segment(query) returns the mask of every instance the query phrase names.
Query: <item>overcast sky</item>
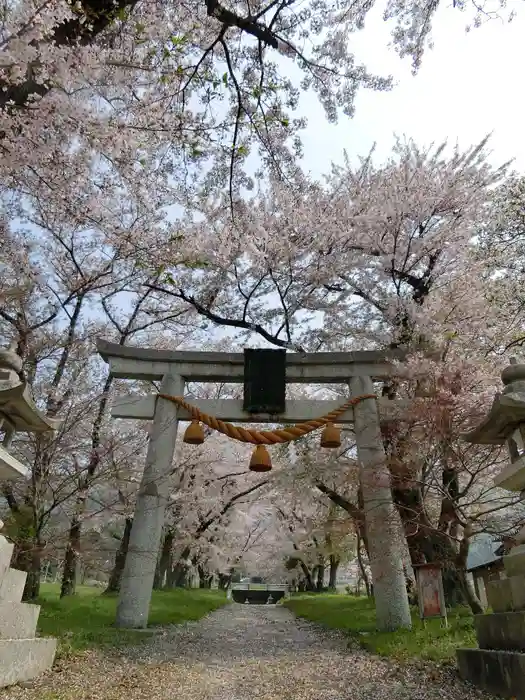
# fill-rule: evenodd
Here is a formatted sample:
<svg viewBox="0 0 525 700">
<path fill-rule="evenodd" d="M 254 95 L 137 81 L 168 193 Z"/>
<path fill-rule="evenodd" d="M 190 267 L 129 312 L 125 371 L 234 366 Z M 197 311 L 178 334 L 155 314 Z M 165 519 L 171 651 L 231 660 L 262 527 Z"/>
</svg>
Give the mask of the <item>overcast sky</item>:
<svg viewBox="0 0 525 700">
<path fill-rule="evenodd" d="M 515 158 L 515 168 L 525 171 L 525 97 L 523 89 L 522 67 L 525 63 L 525 11 L 509 24 L 496 19 L 465 34 L 468 15 L 452 8 L 439 10 L 434 33 L 434 49 L 426 53 L 418 76 L 412 76 L 410 59 L 401 60 L 389 45 L 389 25 L 383 22 L 379 10 L 370 15 L 365 30 L 355 37 L 356 55 L 370 70 L 384 75 L 393 74 L 398 83 L 389 94 L 360 90 L 357 100 L 355 118 L 345 118 L 336 126 L 328 125 L 314 95 L 305 99 L 305 106 L 310 120 L 305 140 L 305 168 L 317 176 L 327 171 L 331 160 L 339 160 L 344 147 L 351 155 L 364 154 L 377 141 L 377 157 L 382 160 L 388 155 L 393 141 L 393 133 L 412 137 L 420 144 L 447 139 L 466 147 L 480 140 L 489 132 L 493 132 L 491 143 L 494 165 Z"/>
</svg>

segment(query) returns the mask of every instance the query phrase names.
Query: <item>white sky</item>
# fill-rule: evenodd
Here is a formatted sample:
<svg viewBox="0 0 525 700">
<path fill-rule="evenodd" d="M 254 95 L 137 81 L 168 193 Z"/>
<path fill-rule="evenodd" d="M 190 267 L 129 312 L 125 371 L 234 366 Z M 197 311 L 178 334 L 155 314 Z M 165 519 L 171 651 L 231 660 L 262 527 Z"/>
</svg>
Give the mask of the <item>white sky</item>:
<svg viewBox="0 0 525 700">
<path fill-rule="evenodd" d="M 390 152 L 394 133 L 414 138 L 421 145 L 444 140 L 466 147 L 478 142 L 488 133 L 493 133 L 490 143 L 494 165 L 513 159 L 516 169 L 525 170 L 525 128 L 523 114 L 525 98 L 522 86 L 522 68 L 525 64 L 525 10 L 510 24 L 494 19 L 467 34 L 464 30 L 470 16 L 451 7 L 438 11 L 433 33 L 434 49 L 426 52 L 418 76 L 412 76 L 410 59 L 400 59 L 392 48 L 388 48 L 391 27 L 382 21 L 381 8 L 370 15 L 364 31 L 355 36 L 356 56 L 370 71 L 384 75 L 392 74 L 398 83 L 389 94 L 360 90 L 356 102 L 356 114 L 353 119 L 343 118 L 337 126 L 328 125 L 314 95 L 310 95 L 303 101 L 310 122 L 304 138 L 305 150 L 305 167 L 318 177 L 329 170 L 330 161 L 339 161 L 344 148 L 352 155 L 364 155 L 376 141 L 377 161 L 383 161 Z"/>
</svg>

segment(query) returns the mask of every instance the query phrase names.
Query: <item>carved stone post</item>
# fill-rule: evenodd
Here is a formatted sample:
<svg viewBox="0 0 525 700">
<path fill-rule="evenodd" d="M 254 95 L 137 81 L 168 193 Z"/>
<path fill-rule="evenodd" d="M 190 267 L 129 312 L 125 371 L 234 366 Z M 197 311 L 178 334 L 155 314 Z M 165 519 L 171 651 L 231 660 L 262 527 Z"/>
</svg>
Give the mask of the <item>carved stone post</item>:
<svg viewBox="0 0 525 700">
<path fill-rule="evenodd" d="M 0 687 L 12 685 L 21 681 L 31 680 L 51 667 L 55 656 L 57 641 L 52 638 L 35 638 L 40 606 L 21 602 L 28 573 L 10 567 L 14 545 L 0 534 Z M 8 451 L 16 432 L 38 433 L 52 430 L 58 427 L 59 421 L 50 420 L 38 410 L 33 401 L 30 388 L 22 379 L 22 360 L 11 350 L 0 349 L 0 429 L 3 433 L 3 439 L 0 445 L 0 482 L 22 479 L 28 475 L 28 470 Z M 4 526 L 0 520 L 0 530 Z"/>
<path fill-rule="evenodd" d="M 475 616 L 475 626 L 480 649 L 458 649 L 457 656 L 462 677 L 491 691 L 507 697 L 524 698 L 525 686 L 525 526 L 517 536 L 517 545 L 503 559 L 506 578 L 487 584 L 487 600 L 494 613 Z M 523 437 L 525 433 L 525 365 L 511 360 L 511 365 L 502 372 L 502 380 L 505 385 L 504 391 L 496 396 L 488 416 L 479 426 L 465 437 L 468 442 L 479 444 L 507 444 L 511 463 L 495 479 L 495 485 L 503 489 L 525 493 L 525 453 Z"/>
</svg>

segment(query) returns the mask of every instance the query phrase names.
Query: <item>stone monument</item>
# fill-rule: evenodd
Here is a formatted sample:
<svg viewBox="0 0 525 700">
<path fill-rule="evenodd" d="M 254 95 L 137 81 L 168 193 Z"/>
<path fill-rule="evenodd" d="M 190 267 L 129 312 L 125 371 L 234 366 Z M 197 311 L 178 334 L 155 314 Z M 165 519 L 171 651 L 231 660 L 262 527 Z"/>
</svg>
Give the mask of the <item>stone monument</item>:
<svg viewBox="0 0 525 700">
<path fill-rule="evenodd" d="M 0 534 L 0 688 L 32 679 L 52 666 L 56 650 L 56 640 L 51 638 L 35 638 L 40 606 L 21 602 L 27 574 L 10 567 L 14 545 Z M 0 483 L 19 479 L 27 475 L 27 469 L 8 451 L 14 432 L 42 432 L 52 430 L 58 426 L 58 422 L 46 418 L 35 406 L 29 385 L 23 380 L 21 359 L 11 350 L 0 349 L 0 430 L 5 434 L 0 449 Z M 0 529 L 4 526 L 0 520 Z"/>
<path fill-rule="evenodd" d="M 492 613 L 474 616 L 479 649 L 458 649 L 457 657 L 461 675 L 466 679 L 492 692 L 518 700 L 525 700 L 525 526 L 516 537 L 516 544 L 503 559 L 506 578 L 487 584 L 487 597 Z M 525 366 L 511 359 L 511 364 L 502 371 L 502 380 L 505 386 L 501 394 L 497 395 L 487 417 L 476 429 L 464 436 L 467 441 L 476 444 L 507 444 L 511 462 L 495 479 L 495 486 L 525 495 Z"/>
</svg>

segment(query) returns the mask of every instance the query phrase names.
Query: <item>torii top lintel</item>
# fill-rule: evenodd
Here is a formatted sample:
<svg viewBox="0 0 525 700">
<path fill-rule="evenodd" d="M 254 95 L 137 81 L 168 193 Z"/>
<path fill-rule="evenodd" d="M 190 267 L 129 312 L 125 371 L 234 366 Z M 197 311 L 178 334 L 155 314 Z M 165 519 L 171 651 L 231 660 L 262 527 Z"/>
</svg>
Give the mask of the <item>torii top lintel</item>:
<svg viewBox="0 0 525 700">
<path fill-rule="evenodd" d="M 175 351 L 125 346 L 98 339 L 97 344 L 98 352 L 109 365 L 111 375 L 116 378 L 148 380 L 159 380 L 169 372 L 180 375 L 188 381 L 243 383 L 244 373 L 244 354 L 238 353 L 188 351 Z M 355 376 L 367 376 L 379 379 L 391 376 L 393 372 L 392 360 L 404 360 L 405 354 L 401 351 L 358 351 L 354 352 L 286 353 L 286 381 L 292 383 L 342 383 Z"/>
</svg>

